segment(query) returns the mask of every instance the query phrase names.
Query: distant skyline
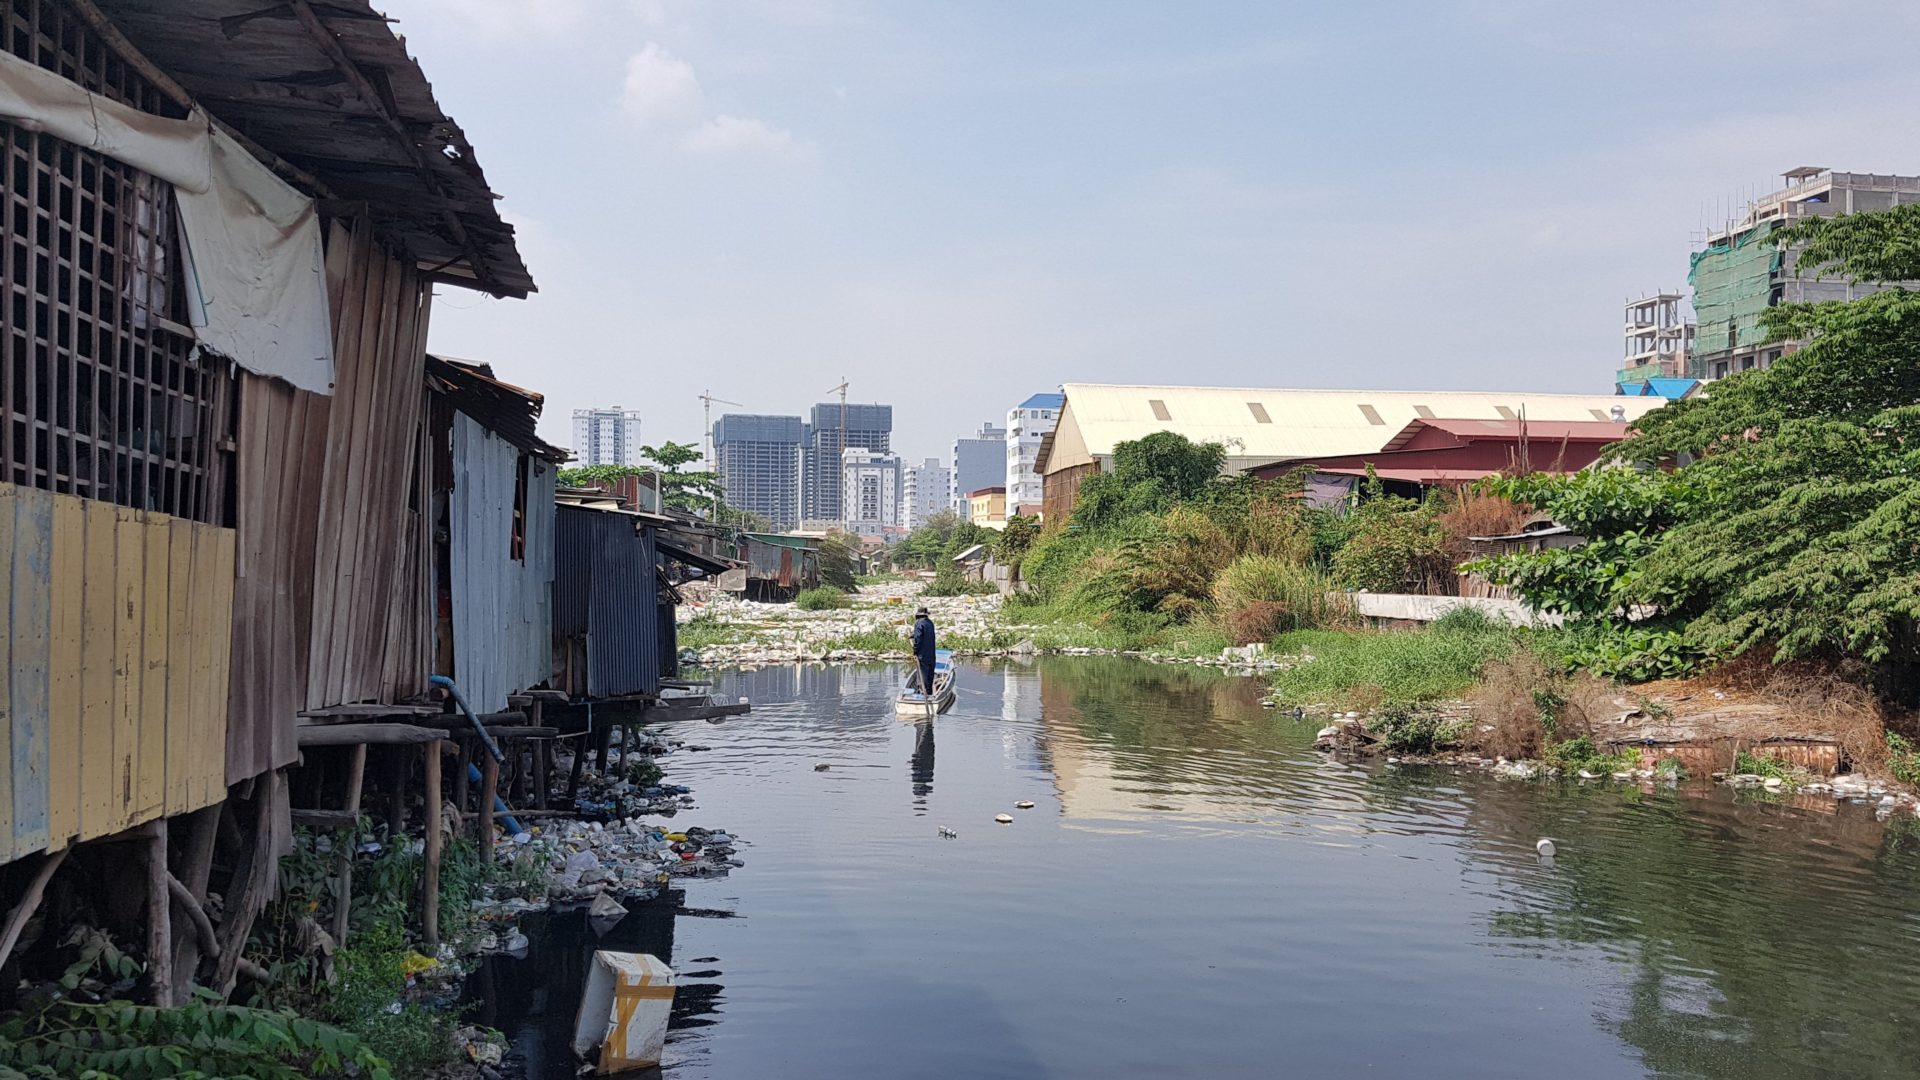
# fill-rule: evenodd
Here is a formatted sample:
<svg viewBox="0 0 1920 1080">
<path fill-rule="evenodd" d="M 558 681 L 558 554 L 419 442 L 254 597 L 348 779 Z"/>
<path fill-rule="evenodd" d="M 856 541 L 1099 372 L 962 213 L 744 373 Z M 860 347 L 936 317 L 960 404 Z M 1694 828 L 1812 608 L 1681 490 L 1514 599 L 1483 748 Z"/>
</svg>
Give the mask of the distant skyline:
<svg viewBox="0 0 1920 1080">
<path fill-rule="evenodd" d="M 440 287 L 430 336 L 435 351 L 492 363 L 503 377 L 546 394 L 545 437 L 569 444 L 571 410 L 620 402 L 643 412 L 648 441 L 702 442 L 700 392 L 739 401 L 743 413 L 801 413 L 846 377 L 851 401 L 895 406 L 895 450 L 910 460 L 935 454 L 1031 394 L 1076 381 L 1274 386 L 1607 392 L 1620 352 L 1621 305 L 1628 296 L 1684 286 L 1690 245 L 1701 231 L 1798 164 L 1880 173 L 1920 172 L 1920 136 L 1908 116 L 1920 86 L 1908 46 L 1920 29 L 1920 5 L 1868 1 L 1848 7 L 1844 34 L 1795 8 L 1731 3 L 1539 5 L 1503 0 L 1355 5 L 1078 3 L 620 0 L 390 0 L 384 5 L 475 149 L 542 292 L 522 303 Z"/>
</svg>

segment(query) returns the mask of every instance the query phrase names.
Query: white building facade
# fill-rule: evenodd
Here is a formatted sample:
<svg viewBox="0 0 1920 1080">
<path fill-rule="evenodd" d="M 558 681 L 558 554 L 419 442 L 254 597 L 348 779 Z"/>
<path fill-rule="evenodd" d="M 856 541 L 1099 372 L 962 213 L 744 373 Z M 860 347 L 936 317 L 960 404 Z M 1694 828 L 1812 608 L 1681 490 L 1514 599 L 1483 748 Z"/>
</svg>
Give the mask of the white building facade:
<svg viewBox="0 0 1920 1080">
<path fill-rule="evenodd" d="M 1036 514 L 1044 499 L 1044 483 L 1035 466 L 1042 440 L 1057 424 L 1065 399 L 1062 393 L 1034 394 L 1008 413 L 1006 439 L 1006 514 Z"/>
<path fill-rule="evenodd" d="M 901 526 L 902 469 L 899 458 L 893 454 L 850 446 L 842 452 L 842 526 L 846 532 L 859 536 L 883 536 Z"/>
<path fill-rule="evenodd" d="M 939 458 L 927 458 L 923 463 L 904 468 L 902 483 L 902 499 L 905 528 L 912 529 L 922 527 L 933 514 L 951 509 L 953 496 L 950 470 Z"/>
<path fill-rule="evenodd" d="M 573 450 L 577 465 L 636 465 L 641 463 L 641 425 L 640 414 L 615 405 L 605 409 L 576 409 L 573 413 Z"/>
</svg>

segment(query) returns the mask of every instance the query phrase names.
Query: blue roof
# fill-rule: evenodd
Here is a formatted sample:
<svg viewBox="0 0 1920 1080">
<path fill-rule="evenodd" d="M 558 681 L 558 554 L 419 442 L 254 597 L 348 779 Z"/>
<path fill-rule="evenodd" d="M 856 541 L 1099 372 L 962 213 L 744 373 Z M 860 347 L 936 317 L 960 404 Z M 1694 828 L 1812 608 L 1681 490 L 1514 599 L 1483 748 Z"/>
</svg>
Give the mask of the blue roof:
<svg viewBox="0 0 1920 1080">
<path fill-rule="evenodd" d="M 1065 394 L 1055 393 L 1039 393 L 1032 396 L 1020 404 L 1017 408 L 1028 409 L 1057 409 L 1063 407 L 1065 402 Z"/>
<path fill-rule="evenodd" d="M 1627 396 L 1656 396 L 1671 400 L 1678 400 L 1683 398 L 1700 384 L 1698 380 L 1674 377 L 1655 377 L 1653 378 L 1618 384 L 1617 393 Z"/>
</svg>

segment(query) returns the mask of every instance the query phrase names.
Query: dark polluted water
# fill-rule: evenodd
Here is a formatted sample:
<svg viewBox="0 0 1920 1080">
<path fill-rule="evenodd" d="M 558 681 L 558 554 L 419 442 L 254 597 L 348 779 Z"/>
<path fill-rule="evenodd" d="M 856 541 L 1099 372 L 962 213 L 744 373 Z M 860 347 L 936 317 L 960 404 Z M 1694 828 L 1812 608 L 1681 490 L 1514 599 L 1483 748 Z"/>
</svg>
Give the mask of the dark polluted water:
<svg viewBox="0 0 1920 1080">
<path fill-rule="evenodd" d="M 1876 823 L 1869 808 L 1606 784 L 1523 784 L 1465 770 L 1333 762 L 1310 749 L 1315 724 L 1258 708 L 1254 681 L 1118 658 L 1067 657 L 960 669 L 957 707 L 931 723 L 895 717 L 899 667 L 781 667 L 718 676 L 717 692 L 753 698 L 752 715 L 670 734 L 713 749 L 671 758 L 672 779 L 694 786 L 701 808 L 681 820 L 735 831 L 747 866 L 724 879 L 689 880 L 597 940 L 577 913 L 534 925 L 528 960 L 493 964 L 477 978 L 482 1021 L 507 1030 L 531 1076 L 572 1077 L 567 1041 L 587 957 L 595 947 L 655 952 L 680 973 L 663 1074 L 674 1079 L 1001 1077 L 1912 1077 L 1920 1074 L 1920 835 L 1913 819 Z M 1559 858 L 1544 866 L 1533 847 L 1552 836 Z"/>
</svg>

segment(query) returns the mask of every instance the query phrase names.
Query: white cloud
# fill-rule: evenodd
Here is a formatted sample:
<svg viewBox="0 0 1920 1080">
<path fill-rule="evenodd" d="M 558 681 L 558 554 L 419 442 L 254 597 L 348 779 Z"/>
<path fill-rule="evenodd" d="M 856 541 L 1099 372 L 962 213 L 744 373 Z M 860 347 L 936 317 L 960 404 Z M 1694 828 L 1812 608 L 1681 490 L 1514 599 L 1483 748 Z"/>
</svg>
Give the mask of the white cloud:
<svg viewBox="0 0 1920 1080">
<path fill-rule="evenodd" d="M 649 43 L 627 61 L 620 107 L 628 114 L 645 123 L 685 123 L 697 118 L 703 110 L 703 96 L 692 66 L 655 43 Z"/>
<path fill-rule="evenodd" d="M 412 5 L 421 8 L 432 19 L 464 24 L 480 37 L 495 40 L 554 35 L 572 29 L 582 21 L 587 9 L 586 0 L 412 0 Z"/>
<path fill-rule="evenodd" d="M 770 125 L 758 119 L 723 115 L 715 117 L 687 133 L 684 143 L 689 150 L 704 153 L 752 153 L 791 159 L 802 159 L 812 156 L 813 146 L 796 138 L 791 132 Z"/>
</svg>

